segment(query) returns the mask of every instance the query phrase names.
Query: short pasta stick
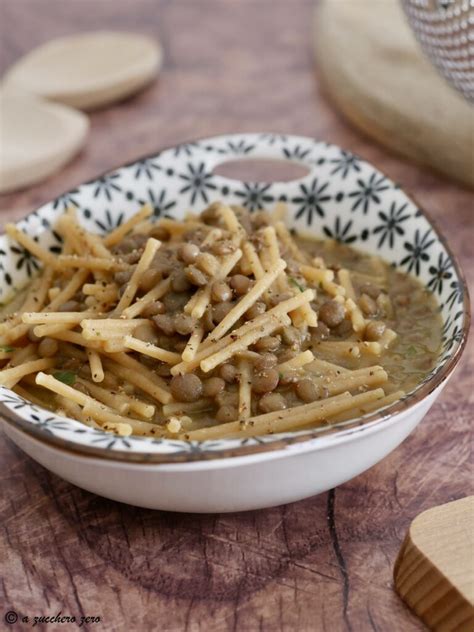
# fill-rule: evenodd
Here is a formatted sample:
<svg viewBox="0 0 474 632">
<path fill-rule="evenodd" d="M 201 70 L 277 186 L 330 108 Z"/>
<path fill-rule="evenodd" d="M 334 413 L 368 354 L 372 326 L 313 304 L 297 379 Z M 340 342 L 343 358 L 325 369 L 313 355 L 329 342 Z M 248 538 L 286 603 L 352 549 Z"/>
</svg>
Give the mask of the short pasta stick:
<svg viewBox="0 0 474 632">
<path fill-rule="evenodd" d="M 153 238 L 149 238 L 142 255 L 127 285 L 124 293 L 115 309 L 115 313 L 120 314 L 130 305 L 138 289 L 141 278 L 143 274 L 149 267 L 157 251 L 161 245 L 161 242 Z"/>
<path fill-rule="evenodd" d="M 247 360 L 243 358 L 239 360 L 238 367 L 239 397 L 239 401 L 238 410 L 239 420 L 247 420 L 251 415 L 252 377 L 252 364 Z"/>
<path fill-rule="evenodd" d="M 191 311 L 189 311 L 189 301 L 184 308 L 187 313 L 191 313 L 193 318 L 200 319 L 203 315 L 210 301 L 211 293 L 211 286 L 210 284 L 203 288 L 202 288 L 195 294 L 196 298 L 193 302 Z M 217 281 L 222 281 L 231 271 L 240 259 L 242 255 L 242 251 L 240 249 L 236 249 L 233 253 L 223 258 L 220 269 L 215 279 Z"/>
<path fill-rule="evenodd" d="M 395 340 L 398 337 L 396 332 L 390 328 L 386 328 L 384 332 L 377 342 L 383 349 L 387 349 Z"/>
<path fill-rule="evenodd" d="M 271 271 L 280 259 L 280 251 L 274 226 L 267 226 L 262 230 L 262 234 L 265 247 L 261 254 L 261 259 L 266 272 Z M 281 271 L 276 280 L 276 286 L 279 292 L 284 292 L 288 287 L 286 275 Z"/>
<path fill-rule="evenodd" d="M 157 408 L 153 405 L 136 398 L 130 397 L 129 399 L 130 411 L 135 413 L 145 419 L 150 419 L 154 417 Z"/>
<path fill-rule="evenodd" d="M 393 403 L 402 399 L 405 395 L 405 391 L 397 391 L 380 399 L 366 403 L 357 407 L 330 417 L 331 423 L 337 423 L 358 417 L 379 410 L 388 406 Z"/>
<path fill-rule="evenodd" d="M 7 223 L 5 226 L 5 232 L 10 238 L 16 241 L 22 246 L 46 265 L 57 269 L 57 258 L 50 252 L 41 246 L 28 235 L 18 228 L 15 224 Z"/>
<path fill-rule="evenodd" d="M 288 212 L 288 208 L 286 204 L 282 202 L 277 202 L 272 213 L 272 220 L 274 224 L 277 222 L 283 222 Z"/>
<path fill-rule="evenodd" d="M 190 336 L 185 348 L 182 353 L 181 358 L 184 362 L 188 362 L 193 360 L 196 354 L 198 348 L 203 338 L 204 334 L 204 330 L 203 325 L 197 324 L 194 328 Z"/>
<path fill-rule="evenodd" d="M 352 283 L 351 278 L 350 272 L 346 269 L 341 268 L 338 272 L 338 279 L 340 284 L 345 290 L 345 296 L 353 301 L 357 300 L 354 288 Z"/>
<path fill-rule="evenodd" d="M 46 311 L 55 311 L 65 303 L 71 299 L 82 286 L 90 275 L 90 270 L 86 269 L 87 270 L 77 270 L 66 285 L 44 310 Z"/>
<path fill-rule="evenodd" d="M 94 420 L 102 422 L 121 423 L 127 423 L 131 425 L 135 432 L 141 434 L 144 430 L 149 431 L 152 424 L 141 421 L 135 424 L 133 419 L 119 415 L 110 408 L 97 400 L 66 384 L 45 373 L 39 372 L 36 377 L 36 383 L 80 405 L 83 409 L 84 414 L 91 416 Z"/>
<path fill-rule="evenodd" d="M 82 290 L 83 294 L 87 296 L 96 296 L 108 291 L 112 289 L 116 289 L 115 283 L 105 283 L 98 282 L 94 283 L 87 283 L 83 285 Z"/>
<path fill-rule="evenodd" d="M 74 249 L 79 253 L 89 252 L 96 257 L 105 258 L 111 258 L 111 253 L 104 245 L 100 237 L 88 232 L 78 224 L 76 210 L 72 205 L 68 209 L 65 215 L 61 217 L 58 223 L 60 229 L 62 228 L 64 236 L 69 239 L 74 243 Z"/>
<path fill-rule="evenodd" d="M 306 263 L 307 259 L 299 247 L 293 239 L 289 231 L 283 222 L 279 221 L 275 223 L 275 229 L 278 236 L 281 242 L 285 245 L 288 250 L 296 260 L 302 263 Z"/>
<path fill-rule="evenodd" d="M 215 342 L 208 341 L 204 341 L 198 351 L 194 359 L 190 362 L 182 362 L 174 366 L 171 370 L 171 375 L 176 375 L 189 372 L 199 366 L 200 362 L 214 353 L 224 348 L 234 340 L 241 337 L 250 331 L 256 329 L 265 323 L 271 318 L 286 314 L 306 302 L 313 300 L 315 295 L 314 291 L 310 289 L 291 298 L 283 301 L 267 312 L 249 321 L 223 338 Z M 245 350 L 244 348 L 237 351 L 236 353 L 240 353 Z"/>
<path fill-rule="evenodd" d="M 129 264 L 124 263 L 111 258 L 105 258 L 89 256 L 71 255 L 60 255 L 56 260 L 56 267 L 76 268 L 93 270 L 112 271 L 125 270 L 129 268 Z"/>
<path fill-rule="evenodd" d="M 57 334 L 72 329 L 77 325 L 73 324 L 67 324 L 61 323 L 59 324 L 47 324 L 37 325 L 33 330 L 34 335 L 40 338 L 43 337 L 55 336 Z"/>
<path fill-rule="evenodd" d="M 108 389 L 101 387 L 94 383 L 78 376 L 75 381 L 85 386 L 91 395 L 99 401 L 121 414 L 127 414 L 130 409 L 130 405 L 126 398 L 116 392 L 112 392 Z"/>
<path fill-rule="evenodd" d="M 12 389 L 15 393 L 21 397 L 26 401 L 31 402 L 36 405 L 41 407 L 45 407 L 45 401 L 42 400 L 29 390 L 23 387 L 18 384 L 16 384 Z"/>
<path fill-rule="evenodd" d="M 168 404 L 164 404 L 162 409 L 163 413 L 166 417 L 180 413 L 197 413 L 202 412 L 209 409 L 213 407 L 213 400 L 209 398 L 203 398 L 195 402 L 173 402 Z"/>
<path fill-rule="evenodd" d="M 208 233 L 204 239 L 201 245 L 201 248 L 204 247 L 210 246 L 223 237 L 223 231 L 219 228 L 212 228 Z"/>
<path fill-rule="evenodd" d="M 350 372 L 350 370 L 343 366 L 326 361 L 319 358 L 313 358 L 312 362 L 306 366 L 305 371 L 316 371 L 321 373 L 325 375 L 340 374 L 346 374 Z"/>
<path fill-rule="evenodd" d="M 28 359 L 36 359 L 36 345 L 33 343 L 23 347 L 15 349 L 12 355 L 11 359 L 9 363 L 9 367 L 17 366 L 23 363 Z"/>
<path fill-rule="evenodd" d="M 53 277 L 53 269 L 47 269 L 39 280 L 37 286 L 30 292 L 21 308 L 20 313 L 26 310 L 39 312 L 44 306 Z M 10 321 L 0 337 L 0 344 L 6 344 L 11 343 L 21 338 L 27 334 L 29 327 L 21 322 L 21 316 L 17 315 Z"/>
<path fill-rule="evenodd" d="M 153 209 L 150 204 L 147 203 L 136 213 L 132 217 L 109 233 L 104 239 L 104 243 L 106 247 L 112 247 L 120 243 L 125 236 L 138 224 L 142 221 L 149 218 L 153 213 Z"/>
<path fill-rule="evenodd" d="M 366 321 L 360 309 L 357 305 L 352 298 L 347 298 L 345 302 L 345 306 L 346 310 L 350 317 L 354 331 L 357 333 L 363 332 L 366 326 Z"/>
<path fill-rule="evenodd" d="M 104 372 L 100 355 L 97 351 L 91 349 L 87 349 L 87 355 L 90 367 L 93 382 L 99 383 L 104 380 Z"/>
<path fill-rule="evenodd" d="M 160 427 L 155 424 L 149 422 L 120 415 L 109 409 L 104 405 L 91 403 L 86 403 L 83 408 L 83 413 L 90 416 L 94 419 L 100 422 L 103 430 L 108 430 L 126 436 L 132 433 L 139 435 L 152 435 L 163 436 L 164 433 Z M 128 425 L 130 428 L 130 433 L 126 429 Z"/>
<path fill-rule="evenodd" d="M 123 318 L 132 319 L 140 315 L 149 305 L 163 297 L 168 292 L 170 285 L 170 279 L 168 278 L 158 283 L 156 286 L 149 291 L 142 297 L 137 300 L 130 306 L 123 310 L 122 315 Z"/>
<path fill-rule="evenodd" d="M 377 386 L 384 383 L 388 380 L 388 376 L 385 370 L 379 366 L 353 370 L 349 373 L 334 377 L 312 378 L 313 384 L 328 395 L 335 395 L 345 391 L 351 391 L 356 389 Z"/>
<path fill-rule="evenodd" d="M 300 265 L 300 272 L 308 281 L 319 284 L 330 282 L 334 280 L 334 273 L 332 270 L 325 268 L 318 268 L 308 265 Z"/>
<path fill-rule="evenodd" d="M 61 331 L 53 332 L 49 334 L 52 338 L 84 347 L 95 349 L 101 351 L 101 346 L 100 341 L 92 340 L 86 340 L 80 333 L 72 331 L 66 330 Z"/>
<path fill-rule="evenodd" d="M 243 251 L 254 276 L 257 280 L 261 279 L 265 275 L 265 271 L 258 256 L 257 252 L 254 245 L 248 241 L 241 246 Z"/>
<path fill-rule="evenodd" d="M 302 352 L 293 358 L 276 366 L 279 372 L 283 372 L 300 368 L 314 361 L 314 356 L 312 350 L 307 350 Z"/>
<path fill-rule="evenodd" d="M 329 415 L 339 413 L 355 407 L 361 404 L 384 397 L 384 389 L 376 389 L 357 396 L 351 396 L 350 393 L 345 393 L 319 401 L 295 407 L 285 410 L 268 413 L 251 418 L 246 421 L 245 425 L 238 421 L 230 422 L 209 428 L 205 428 L 189 432 L 184 436 L 190 440 L 208 440 L 223 437 L 255 436 L 298 429 L 303 426 L 313 425 L 326 419 Z"/>
<path fill-rule="evenodd" d="M 139 362 L 125 353 L 117 353 L 110 356 L 110 361 L 106 361 L 106 365 L 110 366 L 113 373 L 121 377 L 124 381 L 128 381 L 138 387 L 153 398 L 163 404 L 169 403 L 172 399 L 171 393 L 167 388 L 166 383 L 158 376 L 149 370 Z"/>
<path fill-rule="evenodd" d="M 129 335 L 128 335 L 123 338 L 123 343 L 125 347 L 132 350 L 169 364 L 175 364 L 181 361 L 181 356 L 177 353 L 163 349 L 151 343 L 140 340 Z"/>
<path fill-rule="evenodd" d="M 76 324 L 85 319 L 97 317 L 97 313 L 93 312 L 38 312 L 40 313 L 32 312 L 26 312 L 22 314 L 22 322 L 29 324 L 46 324 L 69 323 Z"/>
<path fill-rule="evenodd" d="M 247 237 L 247 233 L 239 221 L 235 213 L 231 207 L 225 204 L 219 203 L 217 210 L 228 229 L 232 233 L 238 235 L 241 240 L 245 239 Z"/>
<path fill-rule="evenodd" d="M 139 325 L 148 324 L 148 319 L 130 319 L 106 318 L 102 320 L 98 319 L 85 319 L 81 321 L 82 333 L 83 337 L 87 340 L 98 341 L 107 341 L 116 338 L 122 338 L 124 335 L 131 334 Z"/>
<path fill-rule="evenodd" d="M 256 282 L 252 288 L 232 309 L 216 327 L 209 336 L 209 341 L 214 341 L 218 340 L 228 332 L 231 328 L 239 319 L 258 299 L 272 284 L 279 275 L 286 267 L 286 262 L 280 259 L 276 262 L 275 267 L 272 271 L 266 272 L 262 278 Z"/>
<path fill-rule="evenodd" d="M 42 358 L 44 359 L 31 360 L 14 367 L 0 370 L 0 384 L 8 388 L 11 388 L 25 376 L 36 372 L 52 368 L 57 361 L 53 358 Z"/>
<path fill-rule="evenodd" d="M 248 332 L 221 350 L 201 361 L 200 366 L 203 372 L 207 373 L 230 358 L 237 353 L 247 348 L 261 338 L 270 334 L 283 326 L 288 326 L 291 322 L 287 314 L 271 317 L 265 322 L 257 328 Z"/>
</svg>

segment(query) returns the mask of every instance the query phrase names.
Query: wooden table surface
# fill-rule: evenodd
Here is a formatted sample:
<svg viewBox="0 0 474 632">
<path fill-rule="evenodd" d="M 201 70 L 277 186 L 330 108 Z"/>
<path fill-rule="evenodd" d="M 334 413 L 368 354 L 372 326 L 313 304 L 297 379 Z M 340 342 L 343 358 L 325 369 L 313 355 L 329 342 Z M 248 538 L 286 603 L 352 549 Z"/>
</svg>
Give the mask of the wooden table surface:
<svg viewBox="0 0 474 632">
<path fill-rule="evenodd" d="M 406 609 L 393 590 L 392 571 L 395 558 L 410 521 L 422 510 L 472 493 L 469 432 L 473 414 L 473 349 L 472 342 L 457 373 L 420 426 L 395 452 L 371 470 L 331 492 L 287 506 L 233 515 L 183 515 L 144 510 L 108 501 L 78 489 L 47 472 L 4 439 L 0 445 L 2 461 L 1 539 L 4 608 L 30 617 L 30 623 L 12 625 L 9 629 L 28 629 L 34 616 L 68 615 L 100 617 L 101 623 L 84 625 L 82 629 L 190 631 L 351 631 L 410 632 L 424 628 Z M 472 282 L 474 276 L 473 193 L 392 156 L 348 127 L 321 94 L 310 45 L 312 2 L 308 0 L 184 0 L 173 2 L 162 0 L 0 0 L 2 30 L 0 60 L 2 70 L 19 55 L 49 38 L 82 29 L 106 27 L 137 30 L 160 37 L 165 51 L 165 64 L 157 82 L 137 97 L 93 115 L 91 135 L 84 151 L 65 170 L 30 190 L 2 197 L 0 205 L 2 224 L 25 213 L 93 175 L 167 145 L 205 135 L 224 132 L 269 131 L 304 134 L 337 143 L 364 156 L 414 193 L 441 225 Z M 74 629 L 74 625 L 47 625 L 48 630 Z"/>
</svg>

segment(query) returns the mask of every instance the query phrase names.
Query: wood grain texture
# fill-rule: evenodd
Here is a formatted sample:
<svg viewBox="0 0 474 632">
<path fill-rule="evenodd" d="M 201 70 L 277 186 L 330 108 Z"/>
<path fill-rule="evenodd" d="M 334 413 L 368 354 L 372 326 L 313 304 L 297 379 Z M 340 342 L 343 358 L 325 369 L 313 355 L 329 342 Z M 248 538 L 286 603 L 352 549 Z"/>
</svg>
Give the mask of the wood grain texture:
<svg viewBox="0 0 474 632">
<path fill-rule="evenodd" d="M 418 515 L 410 526 L 395 564 L 394 575 L 395 588 L 404 601 L 423 619 L 430 629 L 440 632 L 473 632 L 474 623 L 474 495 L 432 508 Z"/>
<path fill-rule="evenodd" d="M 392 588 L 393 564 L 411 519 L 426 508 L 473 493 L 470 438 L 474 401 L 472 385 L 474 360 L 472 344 L 458 372 L 421 425 L 400 448 L 373 469 L 333 491 L 292 505 L 245 514 L 206 516 L 168 514 L 125 506 L 82 491 L 48 473 L 5 440 L 0 443 L 2 492 L 0 504 L 3 565 L 3 612 L 10 609 L 29 616 L 62 614 L 102 616 L 101 625 L 82 626 L 87 630 L 148 630 L 204 632 L 250 631 L 411 632 L 424 630 L 422 623 L 409 612 Z M 88 28 L 129 28 L 160 37 L 166 55 L 159 81 L 133 99 L 92 115 L 92 135 L 84 151 L 69 167 L 36 188 L 1 199 L 1 223 L 19 216 L 100 172 L 164 146 L 205 135 L 224 132 L 269 131 L 306 134 L 341 145 L 364 156 L 412 192 L 444 229 L 470 277 L 474 278 L 472 193 L 396 158 L 350 129 L 322 97 L 310 47 L 313 3 L 309 0 L 182 0 L 176 3 L 163 0 L 42 0 L 1 0 L 1 64 L 4 69 L 20 54 L 50 37 Z M 40 626 L 36 629 L 74 629 L 70 626 Z M 27 630 L 31 626 L 19 623 L 9 629 Z"/>
</svg>

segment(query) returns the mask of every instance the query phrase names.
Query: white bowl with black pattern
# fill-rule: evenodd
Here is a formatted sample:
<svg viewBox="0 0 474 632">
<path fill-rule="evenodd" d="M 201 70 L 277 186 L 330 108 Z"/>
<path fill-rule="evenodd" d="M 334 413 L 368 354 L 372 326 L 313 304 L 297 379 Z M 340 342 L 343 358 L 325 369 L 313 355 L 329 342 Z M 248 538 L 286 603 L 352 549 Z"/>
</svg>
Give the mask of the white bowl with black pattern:
<svg viewBox="0 0 474 632">
<path fill-rule="evenodd" d="M 333 427 L 252 438 L 191 442 L 143 437 L 120 437 L 96 430 L 25 401 L 7 388 L 0 387 L 0 412 L 8 435 L 33 458 L 64 478 L 84 488 L 117 500 L 148 507 L 187 511 L 229 511 L 274 505 L 324 491 L 362 472 L 394 449 L 420 421 L 450 377 L 463 349 L 469 325 L 469 302 L 466 284 L 456 260 L 431 220 L 399 186 L 362 159 L 336 146 L 302 137 L 267 134 L 240 134 L 209 138 L 170 148 L 96 178 L 48 203 L 21 220 L 17 225 L 54 253 L 61 251 L 60 237 L 50 227 L 69 205 L 76 207 L 79 219 L 87 229 L 103 234 L 115 227 L 149 201 L 157 217 L 182 217 L 187 210 L 200 211 L 211 201 L 218 199 L 243 205 L 252 211 L 283 200 L 288 206 L 288 226 L 333 238 L 384 258 L 402 271 L 411 273 L 436 294 L 443 320 L 443 347 L 435 368 L 413 392 L 383 411 Z M 232 159 L 258 159 L 289 160 L 309 168 L 307 176 L 290 182 L 255 183 L 231 180 L 212 173 L 217 165 Z M 4 303 L 25 286 L 40 267 L 34 257 L 3 235 L 0 239 L 0 301 Z"/>
</svg>

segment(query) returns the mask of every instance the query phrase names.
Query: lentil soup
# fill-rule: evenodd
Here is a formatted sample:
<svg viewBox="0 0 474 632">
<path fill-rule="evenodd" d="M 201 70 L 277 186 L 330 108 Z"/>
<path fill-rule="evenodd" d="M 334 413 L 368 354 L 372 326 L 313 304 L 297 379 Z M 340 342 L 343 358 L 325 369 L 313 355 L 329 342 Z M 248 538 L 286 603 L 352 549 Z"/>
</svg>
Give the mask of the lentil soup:
<svg viewBox="0 0 474 632">
<path fill-rule="evenodd" d="M 54 229 L 63 237 L 63 252 L 55 258 L 11 224 L 6 228 L 8 235 L 43 262 L 43 271 L 24 296 L 17 298 L 0 324 L 0 382 L 27 399 L 94 427 L 123 436 L 133 434 L 196 440 L 266 434 L 314 427 L 353 418 L 387 406 L 412 391 L 435 365 L 441 343 L 442 324 L 435 298 L 412 276 L 397 271 L 382 260 L 331 240 L 317 240 L 294 235 L 284 226 L 282 205 L 270 213 L 262 211 L 251 214 L 243 208 L 215 202 L 199 215 L 188 214 L 183 221 L 166 218 L 151 222 L 152 208 L 145 206 L 136 215 L 104 237 L 86 232 L 79 224 L 73 209 L 66 212 Z"/>
</svg>

